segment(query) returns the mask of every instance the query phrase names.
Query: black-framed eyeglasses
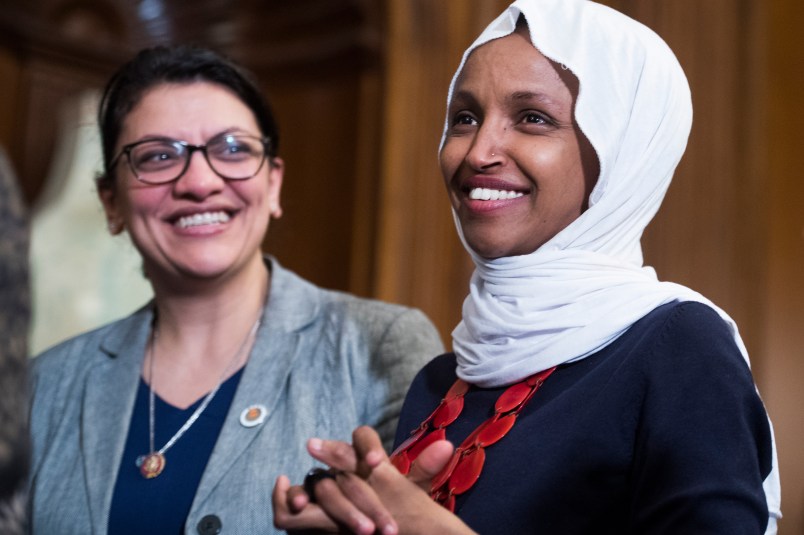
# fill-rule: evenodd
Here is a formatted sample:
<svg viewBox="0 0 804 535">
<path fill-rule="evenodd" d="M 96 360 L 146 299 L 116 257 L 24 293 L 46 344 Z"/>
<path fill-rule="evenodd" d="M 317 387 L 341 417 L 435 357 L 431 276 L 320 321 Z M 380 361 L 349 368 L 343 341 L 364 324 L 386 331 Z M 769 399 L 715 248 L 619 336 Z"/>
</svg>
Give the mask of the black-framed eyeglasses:
<svg viewBox="0 0 804 535">
<path fill-rule="evenodd" d="M 166 184 L 177 180 L 187 171 L 193 153 L 200 150 L 212 171 L 222 178 L 229 180 L 243 180 L 251 178 L 259 172 L 265 161 L 269 146 L 270 139 L 266 137 L 262 138 L 246 134 L 234 133 L 225 133 L 215 136 L 203 145 L 196 145 L 183 141 L 167 138 L 154 138 L 138 141 L 124 146 L 110 164 L 110 169 L 116 165 L 122 156 L 126 156 L 134 176 L 141 182 L 153 185 Z"/>
</svg>

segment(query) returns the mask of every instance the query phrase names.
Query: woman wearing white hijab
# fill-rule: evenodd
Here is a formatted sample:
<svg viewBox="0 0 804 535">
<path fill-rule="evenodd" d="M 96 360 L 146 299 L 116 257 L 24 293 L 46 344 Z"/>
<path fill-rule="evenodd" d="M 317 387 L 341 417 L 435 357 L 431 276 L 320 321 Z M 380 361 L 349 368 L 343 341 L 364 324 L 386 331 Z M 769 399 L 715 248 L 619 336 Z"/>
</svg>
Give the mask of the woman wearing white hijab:
<svg viewBox="0 0 804 535">
<path fill-rule="evenodd" d="M 779 509 L 779 482 L 771 426 L 752 379 L 745 347 L 731 318 L 703 296 L 683 286 L 659 281 L 653 269 L 643 265 L 640 236 L 658 209 L 687 143 L 692 116 L 688 83 L 671 49 L 650 29 L 607 7 L 582 0 L 518 0 L 490 24 L 465 54 L 451 85 L 440 161 L 461 238 L 476 265 L 460 323 L 453 332 L 453 353 L 435 359 L 419 374 L 408 394 L 390 463 L 383 461 L 372 433 L 364 429 L 354 435 L 360 470 L 378 496 L 359 495 L 353 474 L 317 472 L 306 485 L 329 515 L 358 532 L 414 533 L 474 530 L 483 533 L 775 533 Z M 292 490 L 282 506 L 288 482 L 280 478 L 275 494 L 276 517 L 288 528 L 318 525 L 320 509 L 306 506 L 306 497 Z M 425 495 L 390 468 L 407 473 L 416 457 L 431 443 L 439 444 L 420 457 L 413 480 L 442 467 L 434 458 L 452 457 L 426 488 L 444 510 L 420 499 Z M 316 458 L 340 470 L 356 468 L 336 443 L 314 441 L 309 448 Z M 338 485 L 363 512 L 344 502 Z M 454 455 L 440 440 L 444 437 L 457 446 Z M 453 510 L 463 523 L 443 511 Z"/>
</svg>

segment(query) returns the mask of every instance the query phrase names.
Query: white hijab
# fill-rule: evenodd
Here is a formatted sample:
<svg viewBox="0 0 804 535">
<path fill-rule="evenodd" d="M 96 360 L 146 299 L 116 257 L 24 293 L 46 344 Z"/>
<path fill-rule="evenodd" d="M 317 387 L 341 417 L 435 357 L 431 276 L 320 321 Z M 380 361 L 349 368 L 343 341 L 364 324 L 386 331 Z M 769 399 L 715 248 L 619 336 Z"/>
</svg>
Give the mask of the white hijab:
<svg viewBox="0 0 804 535">
<path fill-rule="evenodd" d="M 600 173 L 586 212 L 532 254 L 488 260 L 477 255 L 466 243 L 456 216 L 459 233 L 476 266 L 463 307 L 463 319 L 452 333 L 460 378 L 483 387 L 506 385 L 555 365 L 583 359 L 612 343 L 636 322 L 658 306 L 673 301 L 698 301 L 712 307 L 727 323 L 742 354 L 748 362 L 747 352 L 734 320 L 704 296 L 681 285 L 659 281 L 653 268 L 644 266 L 640 241 L 643 231 L 657 211 L 686 146 L 693 117 L 688 82 L 674 54 L 660 37 L 643 25 L 610 8 L 585 0 L 517 0 L 489 25 L 465 53 L 448 92 L 448 104 L 458 76 L 472 50 L 489 41 L 513 33 L 520 13 L 526 18 L 532 43 L 544 56 L 568 68 L 581 81 L 574 117 L 598 155 Z M 771 519 L 766 533 L 776 533 L 776 517 L 780 517 L 778 472 L 774 445 L 773 471 L 764 483 Z"/>
</svg>

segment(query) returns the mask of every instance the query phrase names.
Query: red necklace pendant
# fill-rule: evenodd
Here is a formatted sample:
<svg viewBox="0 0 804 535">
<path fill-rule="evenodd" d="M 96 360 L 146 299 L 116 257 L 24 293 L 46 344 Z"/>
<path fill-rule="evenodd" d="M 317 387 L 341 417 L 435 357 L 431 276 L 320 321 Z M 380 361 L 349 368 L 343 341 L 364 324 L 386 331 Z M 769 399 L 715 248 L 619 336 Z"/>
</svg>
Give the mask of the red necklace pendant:
<svg viewBox="0 0 804 535">
<path fill-rule="evenodd" d="M 153 452 L 145 456 L 142 456 L 137 459 L 141 475 L 146 479 L 151 479 L 160 475 L 165 467 L 166 461 L 164 455 L 158 452 Z"/>
<path fill-rule="evenodd" d="M 431 481 L 431 497 L 450 511 L 454 511 L 455 496 L 463 493 L 470 489 L 480 477 L 486 456 L 485 447 L 493 445 L 505 436 L 515 423 L 519 414 L 544 381 L 555 371 L 554 367 L 533 375 L 518 383 L 511 385 L 501 394 L 494 406 L 495 410 L 493 415 L 474 430 L 455 450 L 451 459 Z M 435 441 L 445 439 L 445 428 L 458 418 L 464 407 L 464 396 L 470 388 L 467 382 L 457 379 L 434 411 L 391 455 L 391 462 L 403 475 L 409 472 L 411 464 L 425 448 Z"/>
</svg>

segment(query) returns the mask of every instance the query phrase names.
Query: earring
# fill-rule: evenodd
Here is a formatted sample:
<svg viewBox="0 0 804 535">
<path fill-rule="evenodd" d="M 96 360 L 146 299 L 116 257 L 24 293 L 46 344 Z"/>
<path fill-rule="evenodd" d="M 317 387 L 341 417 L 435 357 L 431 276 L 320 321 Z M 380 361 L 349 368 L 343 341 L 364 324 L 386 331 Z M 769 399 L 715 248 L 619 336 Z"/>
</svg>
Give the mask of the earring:
<svg viewBox="0 0 804 535">
<path fill-rule="evenodd" d="M 111 233 L 109 234 L 116 235 L 123 231 L 123 227 L 122 223 L 110 220 L 109 220 L 107 224 L 108 231 Z"/>
</svg>

